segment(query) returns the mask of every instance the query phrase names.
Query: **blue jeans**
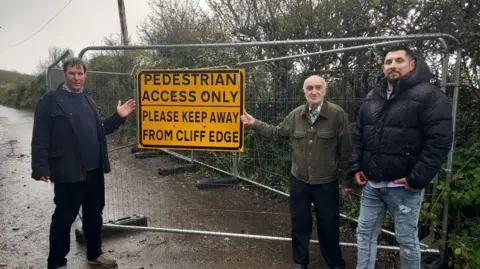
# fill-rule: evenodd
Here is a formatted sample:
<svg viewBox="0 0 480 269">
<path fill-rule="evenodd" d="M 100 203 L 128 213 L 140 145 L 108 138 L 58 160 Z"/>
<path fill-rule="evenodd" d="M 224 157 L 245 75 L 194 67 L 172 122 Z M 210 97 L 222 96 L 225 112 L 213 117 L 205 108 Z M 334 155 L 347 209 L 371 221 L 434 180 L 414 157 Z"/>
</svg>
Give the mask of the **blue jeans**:
<svg viewBox="0 0 480 269">
<path fill-rule="evenodd" d="M 424 194 L 424 190 L 408 190 L 403 187 L 385 188 L 373 188 L 367 183 L 362 191 L 360 214 L 357 232 L 358 254 L 357 269 L 374 269 L 376 258 L 378 233 L 382 226 L 383 221 L 387 208 L 394 220 L 396 238 L 400 246 L 400 260 L 402 269 L 420 269 L 420 250 L 418 234 L 418 223 L 419 215 Z"/>
</svg>

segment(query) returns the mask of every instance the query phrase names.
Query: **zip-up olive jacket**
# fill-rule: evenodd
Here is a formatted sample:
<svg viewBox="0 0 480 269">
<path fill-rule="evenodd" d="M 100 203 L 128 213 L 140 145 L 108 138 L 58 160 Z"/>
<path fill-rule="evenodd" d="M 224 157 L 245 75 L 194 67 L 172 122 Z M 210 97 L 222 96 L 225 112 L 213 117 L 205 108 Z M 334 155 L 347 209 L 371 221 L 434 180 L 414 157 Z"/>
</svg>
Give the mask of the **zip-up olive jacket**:
<svg viewBox="0 0 480 269">
<path fill-rule="evenodd" d="M 292 162 L 291 173 L 297 178 L 311 184 L 323 184 L 339 179 L 343 187 L 351 187 L 352 180 L 347 180 L 348 172 L 348 161 L 351 148 L 351 140 L 347 115 L 341 107 L 331 102 L 323 101 L 319 115 L 312 125 L 308 104 L 303 105 L 298 107 L 289 113 L 283 121 L 277 126 L 270 125 L 257 119 L 256 118 L 252 127 L 258 134 L 270 139 L 274 139 L 285 138 L 290 140 L 292 151 Z"/>
</svg>

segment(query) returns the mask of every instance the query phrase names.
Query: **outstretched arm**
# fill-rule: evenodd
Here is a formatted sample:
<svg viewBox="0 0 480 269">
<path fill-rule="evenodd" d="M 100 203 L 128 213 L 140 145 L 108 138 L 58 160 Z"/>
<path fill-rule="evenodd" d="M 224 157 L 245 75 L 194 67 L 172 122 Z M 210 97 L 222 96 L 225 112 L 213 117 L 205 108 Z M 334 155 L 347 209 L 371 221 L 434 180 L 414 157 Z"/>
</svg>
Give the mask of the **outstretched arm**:
<svg viewBox="0 0 480 269">
<path fill-rule="evenodd" d="M 245 126 L 251 126 L 257 133 L 267 138 L 271 139 L 276 140 L 280 138 L 287 138 L 290 136 L 290 132 L 292 121 L 292 115 L 291 113 L 286 117 L 284 119 L 280 124 L 276 126 L 268 124 L 255 118 L 246 112 L 240 117 Z"/>
<path fill-rule="evenodd" d="M 130 99 L 122 105 L 121 101 L 119 99 L 117 106 L 117 111 L 110 116 L 106 118 L 103 120 L 103 124 L 105 131 L 107 135 L 112 133 L 116 131 L 125 121 L 127 116 L 128 116 L 134 111 L 136 107 L 136 102 L 132 99 Z"/>
</svg>

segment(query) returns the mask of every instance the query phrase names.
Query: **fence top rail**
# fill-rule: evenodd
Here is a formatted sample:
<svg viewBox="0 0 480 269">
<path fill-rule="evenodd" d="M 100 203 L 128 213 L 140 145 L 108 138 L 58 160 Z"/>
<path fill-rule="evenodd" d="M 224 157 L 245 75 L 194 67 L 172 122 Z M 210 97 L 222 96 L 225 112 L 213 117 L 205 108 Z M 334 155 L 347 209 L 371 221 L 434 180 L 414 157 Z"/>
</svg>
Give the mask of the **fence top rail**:
<svg viewBox="0 0 480 269">
<path fill-rule="evenodd" d="M 87 73 L 90 74 L 99 74 L 116 75 L 123 75 L 128 76 L 132 75 L 131 73 L 121 72 L 112 72 L 104 71 L 88 70 Z M 50 69 L 59 72 L 63 72 L 63 70 L 59 68 L 54 68 Z"/>
<path fill-rule="evenodd" d="M 48 89 L 50 85 L 49 77 L 49 73 L 52 68 L 65 58 L 70 57 L 68 56 L 73 57 L 74 55 L 72 51 L 73 50 L 67 49 L 51 64 L 49 65 L 45 71 L 45 79 L 47 87 Z"/>
<path fill-rule="evenodd" d="M 74 56 L 72 51 L 69 49 L 67 49 L 51 64 L 47 67 L 47 70 L 51 69 L 60 62 L 60 61 L 69 56 L 72 57 Z"/>
<path fill-rule="evenodd" d="M 443 46 L 446 43 L 441 40 L 443 39 L 448 39 L 453 41 L 456 45 L 460 45 L 460 41 L 451 35 L 442 33 L 430 33 L 428 34 L 420 34 L 397 36 L 383 36 L 361 37 L 330 38 L 324 39 L 307 39 L 291 40 L 271 41 L 249 42 L 221 43 L 186 44 L 170 44 L 148 45 L 125 45 L 103 46 L 89 46 L 81 50 L 78 56 L 81 59 L 87 51 L 112 50 L 144 50 L 167 49 L 205 48 L 226 48 L 241 47 L 264 46 L 291 45 L 304 44 L 315 44 L 338 43 L 358 42 L 367 41 L 382 41 L 407 39 L 420 40 L 439 39 Z"/>
</svg>

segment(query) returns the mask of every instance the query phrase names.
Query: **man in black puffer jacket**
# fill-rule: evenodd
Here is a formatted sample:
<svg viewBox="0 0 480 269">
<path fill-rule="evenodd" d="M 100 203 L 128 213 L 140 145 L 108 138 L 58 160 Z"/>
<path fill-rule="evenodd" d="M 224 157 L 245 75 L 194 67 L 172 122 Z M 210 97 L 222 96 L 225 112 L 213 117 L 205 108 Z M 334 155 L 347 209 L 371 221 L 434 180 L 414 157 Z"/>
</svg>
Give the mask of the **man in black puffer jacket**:
<svg viewBox="0 0 480 269">
<path fill-rule="evenodd" d="M 408 48 L 396 47 L 388 50 L 384 56 L 383 67 L 384 76 L 368 94 L 364 103 L 360 109 L 355 138 L 350 161 L 350 169 L 357 183 L 363 186 L 359 222 L 357 230 L 358 250 L 357 269 L 373 269 L 375 265 L 378 233 L 387 209 L 392 214 L 395 224 L 395 234 L 400 247 L 401 267 L 407 269 L 420 269 L 420 251 L 417 225 L 425 188 L 434 177 L 446 160 L 452 144 L 453 131 L 452 126 L 451 105 L 446 95 L 429 82 L 433 76 L 425 62 L 416 58 Z"/>
</svg>

